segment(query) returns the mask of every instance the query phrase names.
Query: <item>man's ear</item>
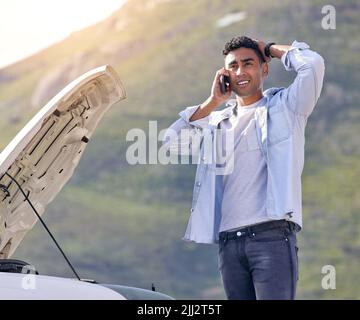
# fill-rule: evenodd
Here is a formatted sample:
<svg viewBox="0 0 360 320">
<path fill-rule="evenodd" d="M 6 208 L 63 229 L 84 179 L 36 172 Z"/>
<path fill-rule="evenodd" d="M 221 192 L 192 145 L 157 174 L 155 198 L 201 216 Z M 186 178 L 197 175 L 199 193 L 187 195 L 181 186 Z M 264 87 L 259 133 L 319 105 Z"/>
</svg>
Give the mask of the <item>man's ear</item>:
<svg viewBox="0 0 360 320">
<path fill-rule="evenodd" d="M 269 64 L 266 62 L 265 61 L 262 65 L 262 73 L 265 78 L 268 74 L 269 72 Z"/>
</svg>

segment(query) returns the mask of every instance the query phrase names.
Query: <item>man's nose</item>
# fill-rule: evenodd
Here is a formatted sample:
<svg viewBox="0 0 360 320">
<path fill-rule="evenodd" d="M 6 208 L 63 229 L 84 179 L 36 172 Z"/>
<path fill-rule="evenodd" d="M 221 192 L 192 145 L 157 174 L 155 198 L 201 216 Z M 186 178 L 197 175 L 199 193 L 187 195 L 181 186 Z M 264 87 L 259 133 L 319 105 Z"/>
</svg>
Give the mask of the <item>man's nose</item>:
<svg viewBox="0 0 360 320">
<path fill-rule="evenodd" d="M 236 75 L 239 76 L 241 73 L 241 67 L 238 67 L 236 71 Z"/>
</svg>

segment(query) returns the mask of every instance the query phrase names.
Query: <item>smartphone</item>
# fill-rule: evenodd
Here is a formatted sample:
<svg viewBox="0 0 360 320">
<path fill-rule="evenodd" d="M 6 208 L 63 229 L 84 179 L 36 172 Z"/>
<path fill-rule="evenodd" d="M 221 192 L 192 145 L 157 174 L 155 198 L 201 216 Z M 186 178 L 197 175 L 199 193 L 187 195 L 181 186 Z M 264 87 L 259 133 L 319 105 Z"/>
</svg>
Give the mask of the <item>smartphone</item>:
<svg viewBox="0 0 360 320">
<path fill-rule="evenodd" d="M 220 78 L 220 89 L 222 94 L 226 94 L 230 89 L 230 80 L 229 76 L 223 75 L 221 75 Z"/>
</svg>

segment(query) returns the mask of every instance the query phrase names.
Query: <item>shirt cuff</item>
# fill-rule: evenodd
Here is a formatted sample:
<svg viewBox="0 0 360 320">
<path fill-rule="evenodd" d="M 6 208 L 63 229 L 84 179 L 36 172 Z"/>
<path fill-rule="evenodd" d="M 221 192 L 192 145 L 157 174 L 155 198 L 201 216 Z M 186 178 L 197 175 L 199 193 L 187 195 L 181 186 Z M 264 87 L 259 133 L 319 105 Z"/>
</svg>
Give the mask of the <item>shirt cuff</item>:
<svg viewBox="0 0 360 320">
<path fill-rule="evenodd" d="M 202 129 L 207 128 L 209 123 L 210 115 L 209 115 L 205 117 L 194 121 L 190 121 L 191 116 L 195 113 L 200 106 L 201 105 L 195 105 L 197 106 L 192 106 L 188 107 L 184 110 L 179 113 L 180 117 L 187 123 L 192 126 Z"/>
<path fill-rule="evenodd" d="M 193 115 L 200 106 L 201 105 L 195 105 L 197 106 L 192 106 L 188 107 L 184 110 L 179 113 L 180 117 L 185 121 L 188 123 L 190 123 L 190 119 L 192 115 Z"/>
<path fill-rule="evenodd" d="M 299 42 L 295 40 L 291 45 L 290 49 L 281 57 L 281 61 L 287 71 L 294 70 L 294 68 L 291 62 L 291 61 L 294 57 L 294 53 L 295 53 L 300 50 L 310 49 L 309 45 L 304 42 Z"/>
</svg>

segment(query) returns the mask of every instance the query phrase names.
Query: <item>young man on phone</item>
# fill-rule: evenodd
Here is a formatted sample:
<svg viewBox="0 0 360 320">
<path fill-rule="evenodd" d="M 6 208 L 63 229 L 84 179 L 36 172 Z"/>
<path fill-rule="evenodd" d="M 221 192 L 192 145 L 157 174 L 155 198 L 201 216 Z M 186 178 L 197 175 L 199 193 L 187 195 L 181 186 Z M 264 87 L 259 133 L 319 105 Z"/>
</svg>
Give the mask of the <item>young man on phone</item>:
<svg viewBox="0 0 360 320">
<path fill-rule="evenodd" d="M 321 56 L 310 49 L 306 43 L 294 41 L 291 45 L 266 44 L 261 41 L 242 36 L 234 38 L 224 45 L 225 66 L 216 72 L 209 97 L 202 104 L 186 108 L 180 113 L 180 117 L 166 132 L 164 143 L 172 151 L 185 142 L 180 140 L 182 130 L 189 130 L 195 135 L 202 135 L 199 162 L 197 168 L 190 219 L 184 239 L 201 243 L 219 243 L 219 267 L 227 299 L 295 299 L 298 274 L 297 240 L 295 236 L 302 226 L 301 177 L 304 161 L 305 125 L 320 95 L 324 73 L 324 62 Z M 231 170 L 220 175 L 217 169 L 218 164 L 206 162 L 206 154 L 205 131 L 210 132 L 210 142 L 218 148 L 219 140 L 227 134 L 233 134 L 232 148 L 221 146 L 224 152 L 232 156 L 233 162 Z M 280 59 L 286 70 L 294 70 L 297 74 L 292 84 L 285 88 L 273 88 L 263 91 L 263 80 L 268 76 L 270 59 Z M 220 111 L 216 109 L 228 100 L 228 107 Z M 230 100 L 232 92 L 236 95 L 236 100 Z"/>
</svg>

